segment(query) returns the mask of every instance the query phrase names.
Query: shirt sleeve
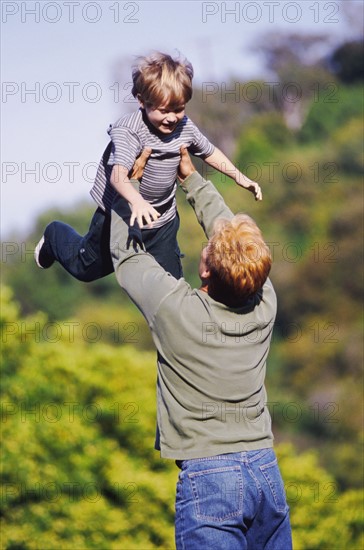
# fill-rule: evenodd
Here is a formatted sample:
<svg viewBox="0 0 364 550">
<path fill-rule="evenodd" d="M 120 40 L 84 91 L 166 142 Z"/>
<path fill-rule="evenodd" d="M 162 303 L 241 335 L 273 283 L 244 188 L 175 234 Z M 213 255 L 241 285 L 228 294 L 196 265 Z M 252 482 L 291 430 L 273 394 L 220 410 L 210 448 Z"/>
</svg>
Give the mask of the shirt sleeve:
<svg viewBox="0 0 364 550">
<path fill-rule="evenodd" d="M 141 151 L 141 146 L 140 141 L 136 133 L 126 127 L 118 126 L 110 126 L 108 132 L 112 142 L 112 147 L 108 165 L 120 165 L 124 167 L 129 171 L 133 167 L 135 160 Z"/>
<path fill-rule="evenodd" d="M 182 188 L 185 193 L 188 201 L 194 210 L 198 221 L 202 227 L 208 239 L 213 235 L 214 231 L 215 220 L 221 218 L 231 220 L 234 216 L 232 212 L 227 206 L 223 198 L 212 183 L 204 179 L 196 170 L 181 184 Z"/>
<path fill-rule="evenodd" d="M 193 140 L 192 144 L 188 148 L 190 153 L 195 156 L 204 158 L 209 156 L 214 152 L 215 146 L 204 136 L 193 122 L 189 120 L 193 133 Z"/>
</svg>

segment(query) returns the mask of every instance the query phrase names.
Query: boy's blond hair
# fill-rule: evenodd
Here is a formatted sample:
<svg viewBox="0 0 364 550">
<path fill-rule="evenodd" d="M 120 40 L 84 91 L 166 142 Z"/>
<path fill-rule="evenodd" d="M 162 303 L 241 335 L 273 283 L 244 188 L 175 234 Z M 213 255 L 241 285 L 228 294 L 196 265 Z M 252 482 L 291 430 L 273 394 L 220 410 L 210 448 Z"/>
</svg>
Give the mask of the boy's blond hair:
<svg viewBox="0 0 364 550">
<path fill-rule="evenodd" d="M 133 84 L 132 93 L 134 97 L 139 96 L 142 102 L 149 106 L 157 107 L 162 105 L 177 106 L 187 103 L 192 98 L 192 90 L 193 68 L 190 62 L 186 59 L 174 59 L 170 55 L 159 52 L 155 52 L 150 55 L 145 57 L 138 57 L 137 62 L 132 71 Z"/>
<path fill-rule="evenodd" d="M 252 218 L 245 214 L 238 214 L 230 220 L 218 219 L 215 225 L 214 232 L 207 247 L 206 264 L 210 272 L 208 288 L 209 295 L 215 299 L 231 307 L 238 307 L 244 303 L 248 297 L 252 295 L 262 288 L 269 274 L 272 262 L 270 250 L 264 240 L 260 230 Z"/>
</svg>

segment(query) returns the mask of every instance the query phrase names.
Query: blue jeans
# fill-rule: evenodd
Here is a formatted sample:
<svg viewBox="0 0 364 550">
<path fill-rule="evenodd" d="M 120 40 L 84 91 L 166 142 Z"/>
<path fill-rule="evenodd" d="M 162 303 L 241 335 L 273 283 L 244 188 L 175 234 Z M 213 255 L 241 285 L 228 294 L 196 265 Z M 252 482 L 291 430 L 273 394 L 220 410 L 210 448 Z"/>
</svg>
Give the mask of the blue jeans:
<svg viewBox="0 0 364 550">
<path fill-rule="evenodd" d="M 254 451 L 230 453 L 206 458 L 177 461 L 177 465 L 181 468 L 177 484 L 175 532 L 177 550 L 263 550 L 291 550 L 292 546 L 289 510 L 286 500 L 284 487 L 273 448 Z"/>
<path fill-rule="evenodd" d="M 77 279 L 84 282 L 90 282 L 108 275 L 114 271 L 110 251 L 110 245 L 114 246 L 110 241 L 110 227 L 111 217 L 99 207 L 94 214 L 87 234 L 83 236 L 79 235 L 72 227 L 62 222 L 56 221 L 49 224 L 44 233 L 46 251 L 58 261 L 68 273 Z M 179 227 L 179 218 L 178 213 L 175 218 L 163 226 L 157 229 L 146 229 L 141 232 L 143 243 L 147 252 L 153 255 L 160 265 L 178 279 L 183 276 L 179 249 L 177 241 L 177 234 Z"/>
</svg>

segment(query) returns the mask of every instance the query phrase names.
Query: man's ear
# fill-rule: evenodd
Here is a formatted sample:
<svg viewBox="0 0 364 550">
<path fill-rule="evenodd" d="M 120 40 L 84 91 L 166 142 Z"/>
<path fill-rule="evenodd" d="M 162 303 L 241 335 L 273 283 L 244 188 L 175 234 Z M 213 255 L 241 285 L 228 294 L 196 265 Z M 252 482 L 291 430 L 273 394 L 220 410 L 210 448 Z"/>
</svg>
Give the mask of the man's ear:
<svg viewBox="0 0 364 550">
<path fill-rule="evenodd" d="M 139 95 L 138 93 L 136 97 L 138 101 L 141 108 L 144 108 L 145 106 L 145 105 L 142 99 L 140 93 Z"/>
<path fill-rule="evenodd" d="M 207 268 L 206 268 L 201 272 L 200 277 L 203 281 L 208 281 L 210 279 L 211 273 L 209 269 Z"/>
</svg>

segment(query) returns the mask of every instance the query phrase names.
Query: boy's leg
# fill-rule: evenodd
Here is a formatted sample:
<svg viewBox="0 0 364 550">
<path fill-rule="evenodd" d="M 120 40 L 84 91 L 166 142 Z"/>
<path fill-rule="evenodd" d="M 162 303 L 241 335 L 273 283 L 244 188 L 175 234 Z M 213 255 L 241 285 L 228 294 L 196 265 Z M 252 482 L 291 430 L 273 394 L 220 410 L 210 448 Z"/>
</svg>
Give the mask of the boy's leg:
<svg viewBox="0 0 364 550">
<path fill-rule="evenodd" d="M 142 235 L 143 241 L 146 251 L 150 253 L 164 269 L 173 275 L 177 279 L 183 277 L 183 273 L 181 261 L 181 255 L 177 240 L 177 233 L 180 225 L 178 213 L 177 213 L 176 217 L 165 225 L 156 229 L 146 229 L 142 230 Z"/>
<path fill-rule="evenodd" d="M 84 236 L 79 235 L 73 228 L 66 224 L 58 221 L 53 222 L 48 225 L 44 233 L 44 242 L 39 254 L 40 262 L 36 262 L 42 266 L 42 257 L 48 259 L 49 266 L 53 259 L 57 260 L 70 274 L 79 280 L 85 282 L 90 282 L 105 276 L 113 272 L 113 267 L 110 252 L 110 216 L 98 208 L 92 218 L 88 233 Z"/>
</svg>

